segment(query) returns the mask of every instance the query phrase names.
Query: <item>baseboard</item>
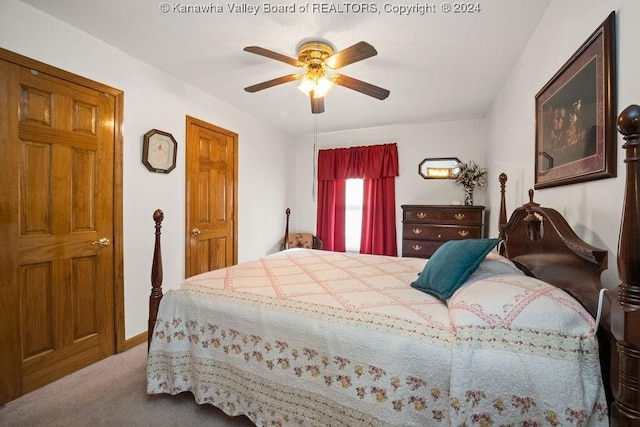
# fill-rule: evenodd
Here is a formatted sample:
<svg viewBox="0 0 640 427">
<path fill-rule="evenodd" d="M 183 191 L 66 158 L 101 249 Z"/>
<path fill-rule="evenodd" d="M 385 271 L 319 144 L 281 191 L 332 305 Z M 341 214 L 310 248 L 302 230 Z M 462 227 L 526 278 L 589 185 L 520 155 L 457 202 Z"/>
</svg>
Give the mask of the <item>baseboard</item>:
<svg viewBox="0 0 640 427">
<path fill-rule="evenodd" d="M 126 351 L 140 344 L 147 342 L 147 333 L 146 331 L 144 332 L 131 338 L 125 340 L 123 348 L 123 351 Z"/>
</svg>

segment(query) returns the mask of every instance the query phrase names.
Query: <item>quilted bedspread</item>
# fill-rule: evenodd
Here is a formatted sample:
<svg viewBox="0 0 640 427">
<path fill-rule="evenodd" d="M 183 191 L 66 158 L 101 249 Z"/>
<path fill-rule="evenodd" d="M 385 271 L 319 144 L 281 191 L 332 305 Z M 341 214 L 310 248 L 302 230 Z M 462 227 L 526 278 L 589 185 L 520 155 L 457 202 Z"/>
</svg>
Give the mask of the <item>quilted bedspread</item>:
<svg viewBox="0 0 640 427">
<path fill-rule="evenodd" d="M 561 290 L 524 275 L 507 260 L 492 252 L 469 279 L 448 301 L 442 301 L 410 287 L 427 260 L 292 249 L 239 265 L 198 275 L 186 280 L 179 289 L 169 291 L 162 300 L 150 349 L 147 371 L 148 394 L 192 392 L 197 402 L 215 405 L 231 416 L 244 414 L 257 425 L 354 426 L 535 426 L 587 426 L 608 425 L 593 319 L 577 302 Z"/>
</svg>

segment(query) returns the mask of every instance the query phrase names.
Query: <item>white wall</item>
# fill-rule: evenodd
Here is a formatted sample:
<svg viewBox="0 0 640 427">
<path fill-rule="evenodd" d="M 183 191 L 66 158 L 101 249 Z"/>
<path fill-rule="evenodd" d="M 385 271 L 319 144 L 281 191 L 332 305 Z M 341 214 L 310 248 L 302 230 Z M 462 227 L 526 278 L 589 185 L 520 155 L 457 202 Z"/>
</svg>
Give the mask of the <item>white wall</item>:
<svg viewBox="0 0 640 427">
<path fill-rule="evenodd" d="M 396 216 L 398 235 L 398 254 L 401 255 L 401 243 L 402 217 L 401 204 L 449 204 L 453 199 L 462 203 L 464 196 L 462 188 L 457 186 L 450 180 L 427 180 L 418 175 L 418 165 L 426 157 L 456 157 L 465 162 L 472 160 L 484 167 L 485 161 L 485 132 L 483 119 L 415 125 L 394 126 L 319 134 L 317 140 L 317 149 L 371 145 L 397 142 L 400 174 L 396 181 Z M 292 230 L 316 232 L 316 203 L 312 197 L 313 181 L 313 135 L 296 142 L 296 167 L 295 210 L 292 206 Z M 483 205 L 485 201 L 486 188 L 475 190 L 474 204 Z M 497 176 L 492 173 L 488 176 L 490 186 L 497 182 Z"/>
<path fill-rule="evenodd" d="M 637 45 L 640 16 L 640 3 L 636 0 L 553 0 L 538 27 L 495 101 L 486 119 L 487 133 L 487 159 L 490 170 L 506 172 L 509 176 L 508 186 L 508 211 L 528 200 L 525 193 L 534 185 L 535 95 L 561 67 L 612 11 L 616 11 L 618 111 L 633 103 L 640 103 L 640 81 L 638 77 L 640 62 Z M 625 172 L 622 138 L 618 135 L 617 167 L 619 177 L 540 190 L 536 192 L 535 200 L 545 206 L 553 207 L 565 216 L 570 224 L 583 239 L 592 244 L 609 249 L 609 268 L 602 277 L 607 288 L 618 285 L 616 261 L 617 245 L 623 199 Z M 490 186 L 489 205 L 498 206 L 499 190 Z M 497 209 L 493 210 L 490 224 L 496 231 Z"/>
<path fill-rule="evenodd" d="M 239 255 L 239 262 L 253 259 L 276 250 L 283 233 L 283 212 L 293 199 L 287 174 L 290 138 L 266 124 L 54 18 L 15 0 L 1 0 L 0 5 L 0 47 L 83 76 L 124 91 L 124 265 L 126 338 L 130 338 L 146 330 L 148 300 L 154 232 L 152 214 L 157 207 L 165 211 L 163 230 L 164 289 L 173 287 L 184 277 L 185 183 L 184 151 L 185 145 L 185 116 L 190 115 L 239 134 Z M 167 175 L 149 172 L 141 163 L 142 135 L 154 128 L 172 133 L 178 144 L 177 168 Z"/>
</svg>

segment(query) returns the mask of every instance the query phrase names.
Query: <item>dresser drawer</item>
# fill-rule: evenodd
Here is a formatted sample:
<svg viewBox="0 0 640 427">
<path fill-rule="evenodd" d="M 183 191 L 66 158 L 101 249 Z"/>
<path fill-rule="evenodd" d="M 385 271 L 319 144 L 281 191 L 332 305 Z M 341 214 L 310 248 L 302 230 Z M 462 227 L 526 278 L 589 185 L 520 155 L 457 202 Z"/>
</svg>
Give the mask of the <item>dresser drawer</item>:
<svg viewBox="0 0 640 427">
<path fill-rule="evenodd" d="M 408 208 L 404 209 L 403 216 L 404 221 L 409 222 L 434 223 L 440 223 L 440 212 L 431 210 L 416 208 Z"/>
<path fill-rule="evenodd" d="M 433 254 L 444 242 L 425 241 L 415 240 L 409 240 L 403 239 L 402 244 L 402 257 L 430 258 Z"/>
<path fill-rule="evenodd" d="M 445 224 L 472 224 L 477 225 L 482 223 L 482 211 L 477 210 L 471 211 L 465 211 L 458 209 L 454 210 L 448 210 L 440 212 L 441 216 L 440 223 Z"/>
<path fill-rule="evenodd" d="M 430 240 L 443 242 L 449 240 L 457 240 L 469 238 L 481 238 L 481 226 L 457 226 L 435 225 L 411 224 L 403 224 L 403 238 L 414 240 Z"/>
<path fill-rule="evenodd" d="M 482 208 L 478 209 L 471 209 L 468 207 L 437 207 L 437 208 L 425 206 L 426 207 L 418 207 L 412 206 L 403 208 L 403 222 L 420 223 L 445 224 L 469 224 L 478 225 L 482 223 L 482 218 L 483 212 Z"/>
</svg>

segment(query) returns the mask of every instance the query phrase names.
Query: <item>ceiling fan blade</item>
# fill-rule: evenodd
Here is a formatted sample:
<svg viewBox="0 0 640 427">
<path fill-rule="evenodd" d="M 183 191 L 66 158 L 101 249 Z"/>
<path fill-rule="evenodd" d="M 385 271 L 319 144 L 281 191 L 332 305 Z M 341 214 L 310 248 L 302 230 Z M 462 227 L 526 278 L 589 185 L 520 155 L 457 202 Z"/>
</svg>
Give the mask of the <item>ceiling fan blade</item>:
<svg viewBox="0 0 640 427">
<path fill-rule="evenodd" d="M 286 63 L 294 66 L 299 67 L 303 66 L 303 63 L 294 58 L 285 55 L 263 48 L 256 46 L 249 46 L 244 48 L 244 52 L 245 51 L 259 55 Z"/>
<path fill-rule="evenodd" d="M 317 114 L 322 113 L 325 111 L 324 104 L 324 97 L 314 98 L 313 95 L 313 91 L 311 91 L 310 94 L 311 106 L 311 110 L 313 114 Z"/>
<path fill-rule="evenodd" d="M 298 75 L 293 74 L 289 75 L 280 77 L 260 83 L 247 87 L 243 90 L 252 93 L 265 89 L 278 85 L 299 79 Z"/>
<path fill-rule="evenodd" d="M 389 90 L 370 84 L 360 80 L 343 75 L 336 75 L 336 84 L 362 93 L 371 96 L 380 100 L 384 100 L 389 96 L 390 92 Z"/>
<path fill-rule="evenodd" d="M 326 65 L 333 69 L 337 69 L 373 56 L 377 55 L 377 52 L 375 48 L 367 42 L 361 41 L 336 53 L 325 60 Z"/>
</svg>

